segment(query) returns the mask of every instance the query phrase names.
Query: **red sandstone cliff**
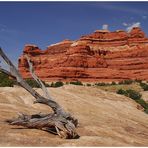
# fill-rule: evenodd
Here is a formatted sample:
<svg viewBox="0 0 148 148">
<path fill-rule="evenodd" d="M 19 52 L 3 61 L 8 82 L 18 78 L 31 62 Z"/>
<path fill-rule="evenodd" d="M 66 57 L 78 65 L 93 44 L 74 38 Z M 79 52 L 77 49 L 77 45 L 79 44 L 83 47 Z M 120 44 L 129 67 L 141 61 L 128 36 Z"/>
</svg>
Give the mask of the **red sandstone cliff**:
<svg viewBox="0 0 148 148">
<path fill-rule="evenodd" d="M 137 79 L 148 80 L 148 39 L 140 28 L 133 28 L 130 33 L 120 30 L 114 32 L 110 32 L 107 30 L 97 30 L 93 33 L 88 35 L 83 36 L 79 39 L 75 41 L 65 40 L 59 43 L 52 45 L 48 46 L 46 50 L 40 50 L 37 46 L 33 45 L 26 45 L 24 49 L 22 54 L 19 59 L 19 69 L 24 78 L 28 78 L 31 77 L 28 70 L 28 65 L 26 60 L 23 54 L 28 54 L 33 62 L 36 74 L 43 80 L 50 81 L 56 81 L 60 80 L 65 81 L 72 81 L 76 80 L 85 81 L 119 81 L 125 79 Z"/>
</svg>

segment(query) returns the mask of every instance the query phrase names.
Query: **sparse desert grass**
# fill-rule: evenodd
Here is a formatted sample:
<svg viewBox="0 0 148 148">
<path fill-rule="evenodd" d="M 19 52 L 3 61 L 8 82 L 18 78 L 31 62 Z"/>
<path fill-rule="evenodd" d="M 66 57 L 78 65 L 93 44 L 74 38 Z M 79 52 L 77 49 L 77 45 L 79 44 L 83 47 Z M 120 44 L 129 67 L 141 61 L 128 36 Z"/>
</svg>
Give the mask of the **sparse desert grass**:
<svg viewBox="0 0 148 148">
<path fill-rule="evenodd" d="M 143 90 L 139 84 L 140 83 L 135 82 L 131 84 L 122 84 L 110 85 L 100 86 L 96 86 L 97 88 L 107 91 L 111 92 L 115 92 L 120 89 L 125 89 L 123 90 L 132 89 L 139 92 L 143 91 Z"/>
</svg>

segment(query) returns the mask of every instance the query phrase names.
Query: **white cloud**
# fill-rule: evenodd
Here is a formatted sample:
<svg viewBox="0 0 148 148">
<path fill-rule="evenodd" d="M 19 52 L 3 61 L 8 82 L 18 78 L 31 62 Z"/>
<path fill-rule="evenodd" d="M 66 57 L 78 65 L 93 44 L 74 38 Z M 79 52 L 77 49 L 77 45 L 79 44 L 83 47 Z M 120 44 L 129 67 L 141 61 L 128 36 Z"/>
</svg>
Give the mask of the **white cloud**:
<svg viewBox="0 0 148 148">
<path fill-rule="evenodd" d="M 147 16 L 145 15 L 143 15 L 142 18 L 142 19 L 146 20 L 144 19 L 147 19 Z"/>
<path fill-rule="evenodd" d="M 124 26 L 128 26 L 130 25 L 124 22 L 121 24 Z"/>
<path fill-rule="evenodd" d="M 102 27 L 103 30 L 108 30 L 108 24 L 103 24 Z"/>
<path fill-rule="evenodd" d="M 126 27 L 127 32 L 129 32 L 135 27 L 140 27 L 141 23 L 139 22 L 135 22 L 137 23 L 133 23 L 130 25 L 128 25 L 127 29 Z"/>
</svg>

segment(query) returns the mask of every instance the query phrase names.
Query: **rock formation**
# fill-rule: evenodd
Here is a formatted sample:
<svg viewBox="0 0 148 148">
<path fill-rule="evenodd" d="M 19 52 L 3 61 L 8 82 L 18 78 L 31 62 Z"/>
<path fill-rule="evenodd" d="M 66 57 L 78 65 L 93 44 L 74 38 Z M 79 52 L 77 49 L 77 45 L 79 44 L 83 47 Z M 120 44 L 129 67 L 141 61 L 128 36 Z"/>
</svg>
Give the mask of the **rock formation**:
<svg viewBox="0 0 148 148">
<path fill-rule="evenodd" d="M 48 46 L 46 50 L 42 50 L 35 45 L 26 45 L 24 49 L 22 54 L 19 59 L 19 69 L 24 78 L 29 78 L 31 77 L 28 70 L 28 65 L 26 60 L 23 54 L 28 54 L 32 60 L 35 70 L 36 74 L 43 80 L 48 81 L 81 81 L 94 82 L 98 81 L 103 82 L 120 81 L 126 79 L 135 79 L 148 80 L 148 39 L 145 35 L 141 28 L 135 27 L 128 33 L 124 31 L 120 30 L 115 31 L 111 32 L 107 30 L 96 30 L 94 33 L 80 37 L 80 39 L 73 41 L 69 40 L 65 40 L 59 43 Z"/>
</svg>

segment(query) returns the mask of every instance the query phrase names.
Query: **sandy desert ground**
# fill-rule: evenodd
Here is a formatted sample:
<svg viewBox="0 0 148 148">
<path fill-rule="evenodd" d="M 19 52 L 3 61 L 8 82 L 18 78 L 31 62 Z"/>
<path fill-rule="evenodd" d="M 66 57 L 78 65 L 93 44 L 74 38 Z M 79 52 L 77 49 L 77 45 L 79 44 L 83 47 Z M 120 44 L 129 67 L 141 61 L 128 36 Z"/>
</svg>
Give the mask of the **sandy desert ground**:
<svg viewBox="0 0 148 148">
<path fill-rule="evenodd" d="M 9 119 L 13 117 L 16 117 L 18 112 L 21 112 L 30 114 L 42 112 L 50 112 L 50 108 L 44 105 L 37 104 L 33 104 L 34 98 L 27 92 L 22 88 L 18 87 L 14 88 L 4 87 L 6 88 L 0 88 L 0 146 L 148 146 L 148 115 L 141 111 L 137 109 L 137 103 L 127 97 L 123 96 L 113 93 L 106 92 L 97 88 L 82 86 L 66 85 L 59 88 L 49 88 L 51 96 L 61 104 L 64 108 L 75 116 L 79 121 L 79 126 L 77 130 L 80 136 L 80 139 L 74 139 L 70 140 L 60 139 L 57 135 L 53 135 L 47 132 L 35 129 L 26 129 L 21 127 L 8 125 L 7 123 L 3 123 L 5 119 Z M 41 89 L 35 89 L 40 92 L 41 92 Z M 145 98 L 148 95 L 145 94 Z"/>
</svg>

